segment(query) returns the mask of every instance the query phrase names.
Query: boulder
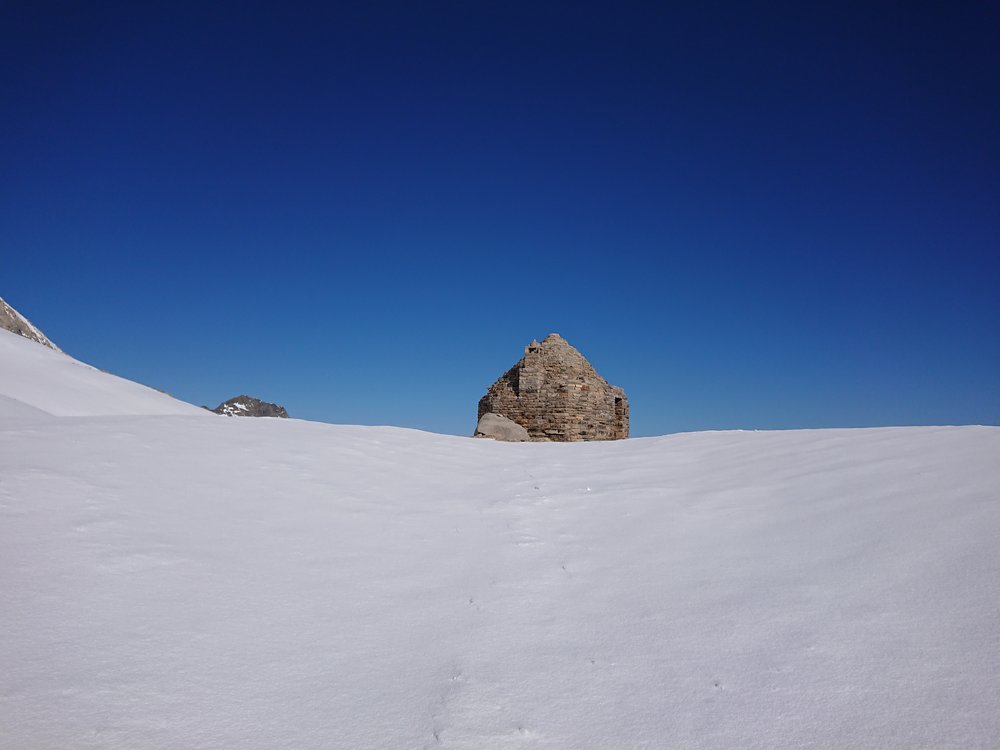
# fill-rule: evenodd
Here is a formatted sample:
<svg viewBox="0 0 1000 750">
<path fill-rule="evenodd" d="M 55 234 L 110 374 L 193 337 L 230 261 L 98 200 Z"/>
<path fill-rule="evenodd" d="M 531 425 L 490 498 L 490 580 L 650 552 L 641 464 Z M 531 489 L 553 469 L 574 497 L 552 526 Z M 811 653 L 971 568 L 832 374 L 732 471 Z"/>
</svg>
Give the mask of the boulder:
<svg viewBox="0 0 1000 750">
<path fill-rule="evenodd" d="M 529 433 L 524 427 L 501 415 L 493 413 L 485 413 L 479 420 L 474 437 L 481 438 L 491 438 L 498 441 L 515 442 L 525 442 L 530 440 Z"/>
</svg>

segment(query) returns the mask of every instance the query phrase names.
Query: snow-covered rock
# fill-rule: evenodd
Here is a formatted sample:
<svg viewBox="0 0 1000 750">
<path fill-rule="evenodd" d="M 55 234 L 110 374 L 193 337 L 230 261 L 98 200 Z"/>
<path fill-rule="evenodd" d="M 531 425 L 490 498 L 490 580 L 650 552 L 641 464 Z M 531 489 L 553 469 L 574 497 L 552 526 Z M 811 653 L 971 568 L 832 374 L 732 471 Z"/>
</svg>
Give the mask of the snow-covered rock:
<svg viewBox="0 0 1000 750">
<path fill-rule="evenodd" d="M 108 403 L 131 402 L 136 413 L 161 403 L 145 390 L 5 333 L 0 338 L 0 402 L 18 412 L 0 424 L 0 745 L 13 748 L 324 747 L 365 748 L 994 748 L 1000 735 L 997 686 L 1000 681 L 1000 427 L 958 427 L 702 433 L 603 443 L 499 443 L 392 428 L 334 426 L 293 420 L 209 419 L 179 407 L 168 416 L 52 416 L 69 413 L 109 414 Z"/>
<path fill-rule="evenodd" d="M 269 417 L 288 418 L 287 410 L 283 407 L 273 403 L 265 402 L 259 399 L 245 395 L 240 395 L 222 403 L 212 411 L 219 415 L 243 417 Z"/>
</svg>

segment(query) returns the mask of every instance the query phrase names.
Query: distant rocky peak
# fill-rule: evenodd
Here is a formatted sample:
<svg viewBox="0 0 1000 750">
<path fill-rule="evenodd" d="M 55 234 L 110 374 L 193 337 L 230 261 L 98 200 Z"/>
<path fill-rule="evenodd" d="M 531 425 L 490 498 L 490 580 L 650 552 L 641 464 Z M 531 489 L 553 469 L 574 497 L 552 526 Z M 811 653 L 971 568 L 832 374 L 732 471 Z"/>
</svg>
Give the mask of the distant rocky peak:
<svg viewBox="0 0 1000 750">
<path fill-rule="evenodd" d="M 271 417 L 288 418 L 288 414 L 285 408 L 276 404 L 265 402 L 259 399 L 245 395 L 240 395 L 224 402 L 213 410 L 217 414 L 234 417 Z"/>
<path fill-rule="evenodd" d="M 62 351 L 57 346 L 26 318 L 2 299 L 0 297 L 0 329 L 6 330 L 58 351 Z"/>
</svg>

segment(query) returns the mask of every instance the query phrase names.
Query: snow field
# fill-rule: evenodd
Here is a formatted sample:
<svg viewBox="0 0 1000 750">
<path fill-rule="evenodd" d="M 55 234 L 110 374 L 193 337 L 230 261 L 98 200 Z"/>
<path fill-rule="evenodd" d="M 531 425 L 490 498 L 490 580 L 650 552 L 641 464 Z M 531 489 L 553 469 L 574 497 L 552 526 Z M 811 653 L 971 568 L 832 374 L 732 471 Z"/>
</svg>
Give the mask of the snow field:
<svg viewBox="0 0 1000 750">
<path fill-rule="evenodd" d="M 351 748 L 998 748 L 1000 732 L 1000 427 L 698 433 L 609 443 L 505 444 L 391 428 L 333 426 L 287 419 L 223 419 L 0 330 L 0 750 L 75 748 Z"/>
<path fill-rule="evenodd" d="M 998 606 L 1000 595 L 998 429 L 973 427 L 690 434 L 603 444 L 500 444 L 391 428 L 340 427 L 288 420 L 202 420 L 184 416 L 20 420 L 0 434 L 0 719 L 7 747 L 456 747 L 927 747 L 995 747 L 1000 736 Z"/>
</svg>

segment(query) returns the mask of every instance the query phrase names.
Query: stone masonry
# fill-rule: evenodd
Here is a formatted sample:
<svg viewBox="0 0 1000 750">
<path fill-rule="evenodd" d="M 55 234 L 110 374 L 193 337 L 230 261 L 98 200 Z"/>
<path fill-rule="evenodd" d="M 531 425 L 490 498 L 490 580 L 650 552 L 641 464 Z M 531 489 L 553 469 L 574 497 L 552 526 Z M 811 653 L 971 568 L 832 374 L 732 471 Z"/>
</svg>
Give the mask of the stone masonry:
<svg viewBox="0 0 1000 750">
<path fill-rule="evenodd" d="M 488 412 L 501 415 L 525 427 L 533 441 L 576 441 L 625 439 L 629 433 L 629 403 L 622 388 L 609 385 L 577 350 L 556 333 L 552 333 L 540 343 L 534 340 L 525 348 L 524 357 L 494 383 L 478 403 L 478 419 Z"/>
</svg>

